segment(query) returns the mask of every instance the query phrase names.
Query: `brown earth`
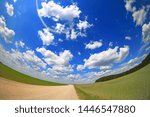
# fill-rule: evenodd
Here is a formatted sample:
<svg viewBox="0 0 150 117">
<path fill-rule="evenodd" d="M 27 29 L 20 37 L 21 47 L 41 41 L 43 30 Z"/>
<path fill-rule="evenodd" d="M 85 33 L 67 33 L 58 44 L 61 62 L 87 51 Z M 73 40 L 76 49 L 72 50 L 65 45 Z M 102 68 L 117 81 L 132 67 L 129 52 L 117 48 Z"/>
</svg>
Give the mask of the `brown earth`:
<svg viewBox="0 0 150 117">
<path fill-rule="evenodd" d="M 0 100 L 77 100 L 79 99 L 76 93 L 75 89 L 73 85 L 59 86 L 41 86 L 25 84 L 9 80 L 5 79 L 0 77 Z"/>
</svg>

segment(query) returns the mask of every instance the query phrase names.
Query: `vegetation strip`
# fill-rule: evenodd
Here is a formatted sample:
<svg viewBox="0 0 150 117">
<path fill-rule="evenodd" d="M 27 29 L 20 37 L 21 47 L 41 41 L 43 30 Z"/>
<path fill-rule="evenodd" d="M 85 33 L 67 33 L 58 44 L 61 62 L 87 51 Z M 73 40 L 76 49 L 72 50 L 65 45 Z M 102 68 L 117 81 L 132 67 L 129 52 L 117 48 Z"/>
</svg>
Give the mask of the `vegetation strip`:
<svg viewBox="0 0 150 117">
<path fill-rule="evenodd" d="M 46 81 L 35 78 L 29 76 L 16 71 L 4 65 L 5 64 L 0 63 L 0 76 L 7 79 L 23 83 L 35 85 L 51 86 L 55 86 L 64 85 L 62 84 L 51 82 Z"/>
</svg>

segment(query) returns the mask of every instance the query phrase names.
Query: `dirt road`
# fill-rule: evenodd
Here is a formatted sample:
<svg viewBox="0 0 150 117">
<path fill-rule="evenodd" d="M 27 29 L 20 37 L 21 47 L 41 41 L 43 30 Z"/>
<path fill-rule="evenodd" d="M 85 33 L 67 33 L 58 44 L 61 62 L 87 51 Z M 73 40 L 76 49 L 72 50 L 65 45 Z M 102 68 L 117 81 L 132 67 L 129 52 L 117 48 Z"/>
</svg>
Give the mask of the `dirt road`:
<svg viewBox="0 0 150 117">
<path fill-rule="evenodd" d="M 8 100 L 12 99 L 10 100 L 77 100 L 79 99 L 76 93 L 75 89 L 73 85 L 59 86 L 39 86 L 26 84 L 20 83 L 13 81 L 2 78 L 0 78 L 0 99 Z"/>
</svg>

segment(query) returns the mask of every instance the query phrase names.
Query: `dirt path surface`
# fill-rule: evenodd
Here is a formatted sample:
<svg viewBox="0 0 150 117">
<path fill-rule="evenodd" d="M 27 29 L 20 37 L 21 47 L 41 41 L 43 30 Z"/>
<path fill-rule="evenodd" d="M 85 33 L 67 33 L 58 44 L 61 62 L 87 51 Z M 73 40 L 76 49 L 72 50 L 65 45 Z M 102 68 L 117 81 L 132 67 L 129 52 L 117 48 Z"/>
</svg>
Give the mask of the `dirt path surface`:
<svg viewBox="0 0 150 117">
<path fill-rule="evenodd" d="M 75 89 L 73 85 L 59 86 L 42 86 L 32 85 L 20 83 L 13 81 L 5 79 L 0 77 L 0 99 L 9 100 L 77 100 L 79 99 L 76 93 Z"/>
</svg>

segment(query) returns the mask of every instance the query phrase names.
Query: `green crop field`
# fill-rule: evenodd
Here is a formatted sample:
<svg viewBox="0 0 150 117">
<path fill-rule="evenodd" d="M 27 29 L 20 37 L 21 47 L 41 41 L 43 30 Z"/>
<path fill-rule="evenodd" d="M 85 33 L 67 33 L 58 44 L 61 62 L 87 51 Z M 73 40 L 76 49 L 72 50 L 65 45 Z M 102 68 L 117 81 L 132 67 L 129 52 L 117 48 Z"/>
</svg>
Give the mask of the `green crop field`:
<svg viewBox="0 0 150 117">
<path fill-rule="evenodd" d="M 24 74 L 18 72 L 0 63 L 0 77 L 1 77 L 11 80 L 23 83 L 35 85 L 39 85 L 50 86 L 54 86 L 63 85 L 61 84 L 55 83 L 42 80 L 37 79 Z"/>
<path fill-rule="evenodd" d="M 94 84 L 84 85 L 75 85 L 75 87 L 80 98 L 80 99 L 84 99 L 91 100 L 89 99 L 106 100 L 130 100 L 149 100 L 150 98 L 150 64 L 148 64 L 148 65 L 135 72 L 124 76 L 117 79 L 109 80 L 110 81 L 99 82 Z"/>
</svg>

